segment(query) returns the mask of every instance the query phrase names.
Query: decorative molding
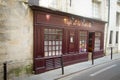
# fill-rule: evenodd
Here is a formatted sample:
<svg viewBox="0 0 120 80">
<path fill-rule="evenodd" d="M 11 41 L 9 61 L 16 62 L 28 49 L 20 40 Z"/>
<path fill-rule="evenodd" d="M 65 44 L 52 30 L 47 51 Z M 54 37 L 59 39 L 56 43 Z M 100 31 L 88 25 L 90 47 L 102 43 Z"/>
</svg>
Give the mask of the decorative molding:
<svg viewBox="0 0 120 80">
<path fill-rule="evenodd" d="M 99 0 L 92 0 L 92 2 L 102 3 L 101 2 L 103 1 Z"/>
<path fill-rule="evenodd" d="M 39 0 L 28 0 L 28 4 L 31 5 L 39 6 Z"/>
</svg>

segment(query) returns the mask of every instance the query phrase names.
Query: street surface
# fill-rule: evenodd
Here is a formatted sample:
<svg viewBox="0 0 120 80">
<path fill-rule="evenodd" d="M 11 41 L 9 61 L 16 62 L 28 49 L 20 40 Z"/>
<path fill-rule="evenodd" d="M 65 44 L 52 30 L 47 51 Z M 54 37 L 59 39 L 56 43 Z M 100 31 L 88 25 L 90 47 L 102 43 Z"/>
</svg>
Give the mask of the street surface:
<svg viewBox="0 0 120 80">
<path fill-rule="evenodd" d="M 59 79 L 60 80 L 120 80 L 120 59 L 118 60 L 114 60 L 114 61 L 99 65 L 94 67 L 80 72 L 75 74 L 73 74 L 69 76 L 67 76 L 63 78 Z"/>
</svg>

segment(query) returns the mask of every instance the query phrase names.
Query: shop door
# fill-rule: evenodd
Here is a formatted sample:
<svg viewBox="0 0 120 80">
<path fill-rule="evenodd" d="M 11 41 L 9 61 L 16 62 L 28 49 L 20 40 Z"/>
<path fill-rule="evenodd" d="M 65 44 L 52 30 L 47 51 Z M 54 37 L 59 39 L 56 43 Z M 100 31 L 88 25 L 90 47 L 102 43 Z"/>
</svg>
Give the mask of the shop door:
<svg viewBox="0 0 120 80">
<path fill-rule="evenodd" d="M 88 45 L 88 51 L 91 52 L 94 50 L 94 46 L 95 36 L 95 32 L 89 32 Z"/>
<path fill-rule="evenodd" d="M 76 43 L 75 38 L 75 29 L 69 29 L 68 32 L 68 52 L 71 53 L 75 52 L 75 41 Z"/>
</svg>

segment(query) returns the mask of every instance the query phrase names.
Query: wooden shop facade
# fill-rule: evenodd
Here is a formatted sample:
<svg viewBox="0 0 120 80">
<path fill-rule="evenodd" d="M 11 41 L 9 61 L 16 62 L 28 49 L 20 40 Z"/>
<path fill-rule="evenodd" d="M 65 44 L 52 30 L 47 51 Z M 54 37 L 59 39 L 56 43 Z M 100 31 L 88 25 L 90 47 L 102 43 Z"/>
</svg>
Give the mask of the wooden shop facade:
<svg viewBox="0 0 120 80">
<path fill-rule="evenodd" d="M 31 8 L 33 11 L 33 19 L 34 23 L 33 27 L 34 35 L 34 51 L 33 56 L 34 70 L 36 74 L 41 73 L 46 71 L 55 69 L 61 67 L 61 54 L 63 57 L 63 62 L 64 66 L 84 61 L 88 61 L 88 53 L 94 51 L 94 58 L 98 58 L 104 56 L 104 50 L 103 52 L 104 44 L 104 30 L 105 22 L 100 20 L 93 19 L 80 16 L 68 13 L 57 11 L 44 8 L 35 6 L 31 6 Z"/>
</svg>

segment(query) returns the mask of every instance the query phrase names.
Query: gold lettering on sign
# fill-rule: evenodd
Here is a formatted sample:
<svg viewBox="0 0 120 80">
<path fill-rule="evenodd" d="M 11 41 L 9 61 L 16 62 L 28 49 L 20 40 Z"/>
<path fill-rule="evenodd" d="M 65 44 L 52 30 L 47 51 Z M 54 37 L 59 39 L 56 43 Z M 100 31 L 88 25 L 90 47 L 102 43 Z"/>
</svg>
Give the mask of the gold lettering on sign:
<svg viewBox="0 0 120 80">
<path fill-rule="evenodd" d="M 50 15 L 48 14 L 46 14 L 46 19 L 49 20 L 50 20 Z"/>
<path fill-rule="evenodd" d="M 84 19 L 80 19 L 70 18 L 64 18 L 64 24 L 68 25 L 69 26 L 79 26 L 88 27 L 92 27 L 92 22 L 89 21 Z"/>
</svg>

